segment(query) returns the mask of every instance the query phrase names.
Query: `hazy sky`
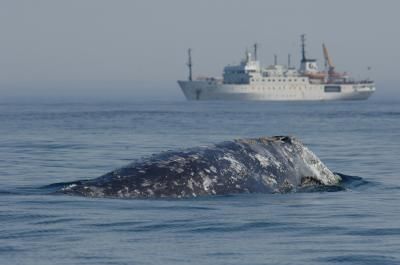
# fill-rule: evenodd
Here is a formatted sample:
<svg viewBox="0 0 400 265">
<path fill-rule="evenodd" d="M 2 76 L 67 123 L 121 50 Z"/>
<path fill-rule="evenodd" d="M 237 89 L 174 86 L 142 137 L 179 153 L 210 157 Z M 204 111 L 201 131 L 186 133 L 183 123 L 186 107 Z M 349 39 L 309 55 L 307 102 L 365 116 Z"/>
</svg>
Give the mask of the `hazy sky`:
<svg viewBox="0 0 400 265">
<path fill-rule="evenodd" d="M 110 94 L 149 95 L 168 95 L 182 99 L 176 80 L 187 78 L 186 50 L 189 46 L 193 49 L 194 75 L 208 75 L 219 76 L 226 64 L 238 62 L 243 56 L 244 50 L 255 42 L 260 44 L 259 56 L 264 66 L 273 62 L 273 54 L 278 54 L 279 62 L 286 63 L 288 53 L 292 53 L 292 63 L 299 64 L 299 36 L 303 33 L 307 34 L 307 52 L 310 57 L 317 58 L 323 67 L 321 43 L 325 42 L 338 70 L 347 71 L 357 78 L 367 76 L 367 66 L 372 66 L 371 75 L 382 87 L 382 91 L 393 89 L 400 80 L 399 70 L 400 54 L 400 1 L 394 0 L 369 1 L 365 0 L 330 1 L 318 0 L 268 1 L 168 0 L 123 1 L 119 0 L 36 0 L 32 1 L 10 0 L 0 0 L 0 89 L 6 95 L 37 95 L 43 93 L 66 95 L 98 93 L 102 95 Z"/>
</svg>

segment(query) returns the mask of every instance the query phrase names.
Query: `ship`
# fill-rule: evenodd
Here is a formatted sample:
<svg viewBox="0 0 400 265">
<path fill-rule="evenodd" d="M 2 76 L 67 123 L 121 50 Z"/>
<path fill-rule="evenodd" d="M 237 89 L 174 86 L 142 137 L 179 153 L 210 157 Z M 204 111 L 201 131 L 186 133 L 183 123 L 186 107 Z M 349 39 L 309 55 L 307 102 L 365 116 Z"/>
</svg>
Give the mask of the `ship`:
<svg viewBox="0 0 400 265">
<path fill-rule="evenodd" d="M 301 58 L 300 67 L 297 69 L 291 66 L 291 57 L 289 53 L 288 57 L 288 61 L 287 65 L 278 64 L 276 54 L 274 57 L 274 64 L 267 67 L 262 67 L 257 57 L 257 51 L 258 45 L 254 43 L 254 54 L 246 51 L 244 59 L 237 65 L 229 65 L 223 68 L 223 78 L 207 77 L 199 77 L 195 79 L 192 78 L 192 62 L 191 49 L 188 49 L 188 60 L 187 65 L 189 69 L 189 75 L 188 80 L 179 80 L 178 83 L 183 93 L 187 100 L 248 100 L 271 101 L 319 101 L 342 100 L 367 100 L 376 90 L 374 81 L 367 78 L 363 80 L 356 81 L 345 72 L 337 72 L 325 44 L 322 44 L 322 49 L 325 61 L 325 67 L 322 71 L 318 70 L 317 60 L 306 58 L 305 39 L 304 33 L 301 37 Z"/>
</svg>

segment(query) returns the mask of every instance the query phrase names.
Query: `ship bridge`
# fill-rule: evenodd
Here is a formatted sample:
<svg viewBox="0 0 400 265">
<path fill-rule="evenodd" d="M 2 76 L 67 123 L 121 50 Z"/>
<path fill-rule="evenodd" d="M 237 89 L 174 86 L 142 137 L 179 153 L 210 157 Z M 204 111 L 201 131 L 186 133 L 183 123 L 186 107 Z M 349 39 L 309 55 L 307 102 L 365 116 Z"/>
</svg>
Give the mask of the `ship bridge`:
<svg viewBox="0 0 400 265">
<path fill-rule="evenodd" d="M 224 68 L 223 79 L 225 84 L 249 84 L 251 79 L 257 76 L 261 76 L 261 71 L 260 62 L 252 58 L 251 52 L 246 52 L 246 58 L 238 65 L 232 65 L 234 66 L 229 65 Z"/>
</svg>

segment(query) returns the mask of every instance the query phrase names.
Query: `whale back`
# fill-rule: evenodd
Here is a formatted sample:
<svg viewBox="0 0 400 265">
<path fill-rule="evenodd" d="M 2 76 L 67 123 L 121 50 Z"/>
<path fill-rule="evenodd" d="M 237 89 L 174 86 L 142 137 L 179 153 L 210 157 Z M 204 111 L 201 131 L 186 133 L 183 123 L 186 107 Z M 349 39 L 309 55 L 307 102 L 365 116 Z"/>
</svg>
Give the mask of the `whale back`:
<svg viewBox="0 0 400 265">
<path fill-rule="evenodd" d="M 320 161 L 318 157 L 294 137 L 280 136 L 249 139 L 240 139 L 232 141 L 228 141 L 205 147 L 192 148 L 178 151 L 165 152 L 137 161 L 92 180 L 87 180 L 70 183 L 62 188 L 61 193 L 97 197 L 148 198 L 153 197 L 193 197 L 203 195 L 221 195 L 239 193 L 279 193 L 296 191 L 308 186 L 337 185 L 340 181 L 340 177 L 332 172 Z"/>
</svg>

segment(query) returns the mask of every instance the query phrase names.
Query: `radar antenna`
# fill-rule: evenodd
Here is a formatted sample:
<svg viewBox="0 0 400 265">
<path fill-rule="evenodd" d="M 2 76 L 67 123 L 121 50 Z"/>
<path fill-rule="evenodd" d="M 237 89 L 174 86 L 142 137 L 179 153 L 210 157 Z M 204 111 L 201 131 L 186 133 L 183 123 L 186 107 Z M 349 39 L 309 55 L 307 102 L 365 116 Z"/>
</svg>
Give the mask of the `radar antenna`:
<svg viewBox="0 0 400 265">
<path fill-rule="evenodd" d="M 188 60 L 187 65 L 189 69 L 189 78 L 188 76 L 189 81 L 192 81 L 192 59 L 191 54 L 191 50 L 189 47 L 188 52 Z"/>
</svg>

